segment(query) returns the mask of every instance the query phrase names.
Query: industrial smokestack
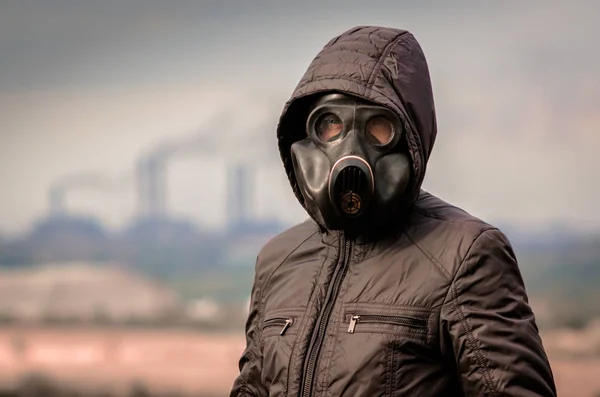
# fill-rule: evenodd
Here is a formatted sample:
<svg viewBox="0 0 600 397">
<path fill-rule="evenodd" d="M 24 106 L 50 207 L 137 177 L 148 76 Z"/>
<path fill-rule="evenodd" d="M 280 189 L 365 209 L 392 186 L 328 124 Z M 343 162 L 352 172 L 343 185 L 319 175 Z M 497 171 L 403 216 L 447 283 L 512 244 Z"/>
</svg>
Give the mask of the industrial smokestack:
<svg viewBox="0 0 600 397">
<path fill-rule="evenodd" d="M 147 158 L 143 157 L 138 160 L 136 166 L 136 189 L 137 197 L 138 201 L 137 208 L 138 217 L 145 217 L 149 215 L 149 206 L 147 200 L 148 195 L 147 191 L 148 187 L 148 175 L 147 170 L 146 159 Z"/>
<path fill-rule="evenodd" d="M 105 177 L 98 173 L 86 172 L 85 173 L 73 174 L 63 177 L 54 182 L 51 186 L 48 193 L 49 208 L 52 216 L 59 216 L 67 214 L 67 196 L 70 191 L 78 189 L 103 189 L 120 187 L 125 180 L 121 179 L 117 180 Z"/>
<path fill-rule="evenodd" d="M 222 154 L 239 159 L 243 156 L 248 162 L 252 162 L 259 158 L 262 163 L 267 157 L 261 157 L 261 150 L 267 147 L 264 143 L 264 137 L 259 138 L 255 131 L 250 131 L 240 134 L 231 116 L 229 107 L 222 112 L 217 113 L 213 121 L 209 122 L 204 128 L 205 132 L 160 144 L 151 151 L 147 153 L 139 160 L 137 173 L 138 211 L 144 217 L 160 218 L 166 215 L 168 211 L 166 177 L 167 165 L 173 158 L 190 154 L 202 154 L 213 158 Z M 228 178 L 230 182 L 227 206 L 230 220 L 235 223 L 239 221 L 248 220 L 252 193 L 251 188 L 253 170 L 247 165 L 240 164 L 231 169 Z M 267 156 L 269 160 L 275 156 Z"/>
<path fill-rule="evenodd" d="M 203 134 L 205 135 L 195 135 L 178 140 L 160 144 L 153 150 L 138 160 L 137 176 L 138 210 L 141 216 L 156 219 L 161 219 L 166 216 L 168 210 L 167 193 L 167 169 L 169 161 L 176 157 L 192 153 L 198 153 L 214 154 L 216 148 L 214 135 Z"/>
<path fill-rule="evenodd" d="M 64 215 L 66 211 L 66 205 L 65 190 L 63 186 L 57 185 L 53 185 L 49 190 L 49 198 L 50 214 L 54 217 L 58 217 Z"/>
<path fill-rule="evenodd" d="M 154 191 L 161 188 L 160 184 L 153 180 L 156 178 L 155 173 L 155 167 L 153 164 L 153 158 L 149 156 L 140 159 L 137 164 L 136 177 L 136 183 L 138 198 L 138 215 L 142 217 L 151 217 L 160 211 L 158 211 L 155 204 L 156 198 L 160 193 Z"/>
<path fill-rule="evenodd" d="M 166 214 L 166 179 L 165 177 L 167 156 L 159 155 L 149 157 L 147 164 L 147 176 L 148 188 L 147 197 L 150 216 L 156 219 L 162 219 Z"/>
<path fill-rule="evenodd" d="M 251 219 L 251 210 L 253 202 L 253 190 L 252 188 L 253 178 L 252 178 L 254 169 L 250 164 L 244 163 L 237 163 L 230 166 L 228 170 L 227 216 L 229 226 L 233 227 L 245 224 Z"/>
</svg>

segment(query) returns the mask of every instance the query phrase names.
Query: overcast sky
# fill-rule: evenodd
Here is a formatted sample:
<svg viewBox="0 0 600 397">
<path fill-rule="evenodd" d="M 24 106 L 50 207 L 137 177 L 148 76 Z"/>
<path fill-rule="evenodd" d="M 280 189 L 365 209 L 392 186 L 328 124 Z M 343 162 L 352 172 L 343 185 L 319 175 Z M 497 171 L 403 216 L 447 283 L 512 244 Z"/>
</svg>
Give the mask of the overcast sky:
<svg viewBox="0 0 600 397">
<path fill-rule="evenodd" d="M 436 97 L 439 133 L 424 188 L 488 220 L 534 227 L 559 222 L 582 228 L 600 226 L 600 176 L 600 111 L 600 53 L 598 49 L 600 2 L 588 1 L 507 1 L 499 2 L 465 1 L 281 1 L 35 0 L 7 0 L 0 5 L 0 233 L 25 231 L 33 220 L 48 212 L 47 189 L 62 177 L 83 172 L 98 173 L 122 182 L 109 189 L 73 191 L 68 197 L 69 208 L 94 214 L 111 226 L 124 226 L 135 213 L 133 170 L 137 156 L 162 142 L 184 139 L 197 131 L 209 131 L 220 140 L 220 149 L 179 158 L 169 168 L 169 210 L 207 225 L 219 225 L 225 217 L 225 164 L 243 152 L 231 146 L 234 139 L 244 139 L 245 158 L 254 157 L 259 168 L 253 205 L 257 216 L 279 217 L 291 222 L 306 218 L 294 198 L 277 161 L 275 123 L 283 104 L 317 52 L 332 37 L 353 26 L 369 24 L 410 29 L 421 43 L 429 60 Z"/>
</svg>

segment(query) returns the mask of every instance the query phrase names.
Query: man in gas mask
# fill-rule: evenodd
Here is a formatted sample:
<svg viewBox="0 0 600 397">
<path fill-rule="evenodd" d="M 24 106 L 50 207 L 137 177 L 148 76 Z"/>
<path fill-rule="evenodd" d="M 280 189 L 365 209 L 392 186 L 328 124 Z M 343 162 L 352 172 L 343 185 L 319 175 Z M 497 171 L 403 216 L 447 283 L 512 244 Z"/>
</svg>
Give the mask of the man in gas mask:
<svg viewBox="0 0 600 397">
<path fill-rule="evenodd" d="M 312 218 L 272 239 L 258 254 L 250 311 L 246 326 L 247 346 L 240 360 L 240 373 L 232 389 L 231 396 L 297 396 L 302 397 L 389 396 L 556 396 L 553 378 L 511 245 L 501 231 L 420 189 L 437 132 L 433 97 L 427 62 L 413 34 L 397 29 L 362 26 L 351 29 L 332 39 L 315 58 L 283 110 L 277 133 L 281 156 L 295 195 Z"/>
</svg>

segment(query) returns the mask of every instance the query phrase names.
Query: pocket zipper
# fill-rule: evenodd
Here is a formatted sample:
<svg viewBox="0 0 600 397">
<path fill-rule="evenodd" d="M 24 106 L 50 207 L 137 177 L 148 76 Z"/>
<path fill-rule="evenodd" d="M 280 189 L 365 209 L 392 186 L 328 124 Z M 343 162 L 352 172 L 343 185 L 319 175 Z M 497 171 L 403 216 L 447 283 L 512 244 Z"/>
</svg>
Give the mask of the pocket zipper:
<svg viewBox="0 0 600 397">
<path fill-rule="evenodd" d="M 293 324 L 293 319 L 291 318 L 274 318 L 265 321 L 263 327 L 263 329 L 273 326 L 281 326 L 282 328 L 279 334 L 284 336 L 284 334 L 289 327 Z"/>
<path fill-rule="evenodd" d="M 414 328 L 426 328 L 426 320 L 418 318 L 403 316 L 372 315 L 358 315 L 350 314 L 350 321 L 348 331 L 348 333 L 354 333 L 357 322 L 366 323 L 386 323 L 391 324 L 402 325 Z"/>
</svg>

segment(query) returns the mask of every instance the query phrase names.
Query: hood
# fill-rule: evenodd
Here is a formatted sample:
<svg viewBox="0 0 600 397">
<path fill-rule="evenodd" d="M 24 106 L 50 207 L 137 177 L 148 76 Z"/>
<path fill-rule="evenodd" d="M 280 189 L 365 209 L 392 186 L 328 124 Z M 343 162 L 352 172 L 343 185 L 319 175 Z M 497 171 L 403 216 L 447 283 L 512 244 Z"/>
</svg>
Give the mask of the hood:
<svg viewBox="0 0 600 397">
<path fill-rule="evenodd" d="M 408 203 L 399 203 L 399 205 L 412 204 L 416 199 L 425 176 L 426 166 L 435 141 L 437 130 L 434 101 L 428 66 L 423 52 L 415 37 L 408 31 L 399 29 L 370 26 L 358 26 L 347 31 L 329 41 L 313 60 L 290 98 L 286 103 L 278 123 L 277 132 L 279 151 L 290 183 L 297 198 L 313 219 L 314 217 L 307 208 L 295 177 L 290 153 L 292 144 L 306 137 L 305 124 L 309 111 L 309 103 L 314 95 L 326 92 L 340 92 L 359 97 L 389 108 L 397 114 L 404 123 L 407 143 L 413 171 L 408 193 Z"/>
</svg>

